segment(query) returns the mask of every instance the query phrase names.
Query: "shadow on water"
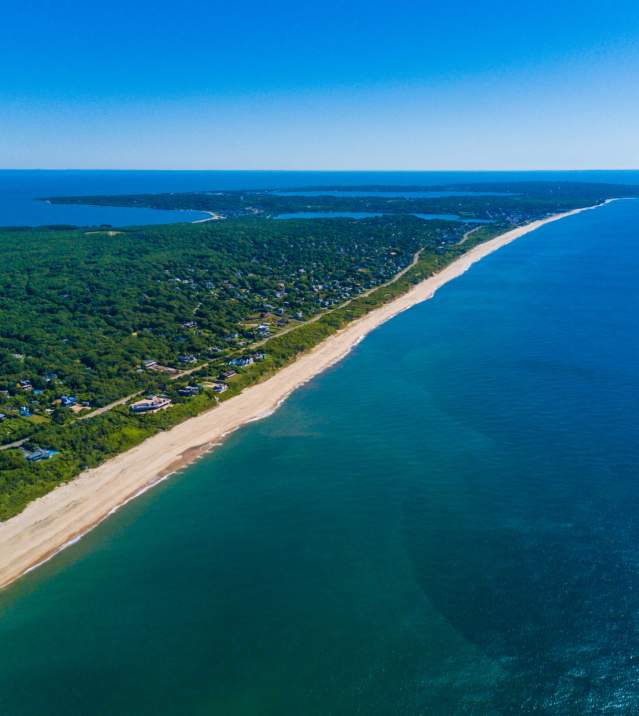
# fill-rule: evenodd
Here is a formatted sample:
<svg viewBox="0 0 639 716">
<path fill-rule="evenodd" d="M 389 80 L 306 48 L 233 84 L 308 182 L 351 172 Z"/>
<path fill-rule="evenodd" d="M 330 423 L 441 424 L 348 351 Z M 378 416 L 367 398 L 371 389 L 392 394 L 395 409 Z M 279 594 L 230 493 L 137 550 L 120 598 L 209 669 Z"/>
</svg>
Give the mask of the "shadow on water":
<svg viewBox="0 0 639 716">
<path fill-rule="evenodd" d="M 528 525 L 507 526 L 513 515 L 482 504 L 483 522 L 494 523 L 494 527 L 470 524 L 466 516 L 445 505 L 437 505 L 437 524 L 444 522 L 456 528 L 444 530 L 428 524 L 427 515 L 435 509 L 430 497 L 412 496 L 404 511 L 404 529 L 416 579 L 427 597 L 456 631 L 503 667 L 508 676 L 497 683 L 492 703 L 502 713 L 515 713 L 525 706 L 526 712 L 556 713 L 553 709 L 571 704 L 582 704 L 576 712 L 585 713 L 583 704 L 591 702 L 596 709 L 609 703 L 610 693 L 628 686 L 628 670 L 635 674 L 639 663 L 639 645 L 635 625 L 639 602 L 635 589 L 636 569 L 629 568 L 618 540 L 601 528 L 596 535 L 590 525 L 550 525 L 537 531 L 545 517 L 528 515 Z M 639 537 L 636 523 L 624 539 Z"/>
<path fill-rule="evenodd" d="M 419 716 L 539 714 L 557 716 L 639 712 L 639 551 L 636 397 L 639 393 L 639 316 L 637 210 L 619 203 L 543 230 L 484 261 L 433 300 L 399 316 L 368 337 L 348 359 L 295 393 L 275 415 L 232 435 L 222 448 L 119 512 L 77 546 L 0 598 L 0 711 L 9 714 L 205 714 L 279 716 Z"/>
</svg>

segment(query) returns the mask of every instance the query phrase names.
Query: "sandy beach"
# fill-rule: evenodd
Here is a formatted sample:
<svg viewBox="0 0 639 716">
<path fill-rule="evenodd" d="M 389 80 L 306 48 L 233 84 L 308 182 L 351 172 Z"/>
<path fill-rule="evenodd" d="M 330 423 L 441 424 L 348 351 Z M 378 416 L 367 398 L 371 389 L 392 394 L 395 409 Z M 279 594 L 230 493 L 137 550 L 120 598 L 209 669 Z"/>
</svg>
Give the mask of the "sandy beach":
<svg viewBox="0 0 639 716">
<path fill-rule="evenodd" d="M 203 210 L 202 213 L 208 214 L 207 218 L 200 219 L 192 221 L 191 223 L 196 224 L 203 223 L 220 220 L 224 218 L 222 215 L 217 212 Z"/>
<path fill-rule="evenodd" d="M 224 437 L 246 423 L 267 416 L 298 387 L 343 358 L 366 334 L 401 312 L 433 296 L 437 289 L 464 273 L 474 263 L 520 237 L 546 224 L 594 207 L 589 207 L 549 217 L 512 230 L 475 247 L 440 272 L 415 286 L 403 295 L 367 314 L 332 336 L 264 382 L 245 389 L 243 393 L 211 410 L 150 438 L 140 445 L 79 476 L 32 503 L 20 514 L 0 524 L 0 587 L 4 587 L 52 556 L 107 517 L 117 508 L 221 442 Z"/>
</svg>

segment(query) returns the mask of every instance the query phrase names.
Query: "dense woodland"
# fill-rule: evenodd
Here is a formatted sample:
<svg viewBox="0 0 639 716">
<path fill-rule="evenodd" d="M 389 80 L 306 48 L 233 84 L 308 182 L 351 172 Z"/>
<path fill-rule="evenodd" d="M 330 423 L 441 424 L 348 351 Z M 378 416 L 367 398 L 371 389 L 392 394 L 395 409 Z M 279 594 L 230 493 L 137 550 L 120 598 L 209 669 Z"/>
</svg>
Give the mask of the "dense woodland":
<svg viewBox="0 0 639 716">
<path fill-rule="evenodd" d="M 13 231 L 0 233 L 0 291 L 2 295 L 0 345 L 0 389 L 19 396 L 18 381 L 28 379 L 35 389 L 51 393 L 51 383 L 99 407 L 147 383 L 137 371 L 143 360 L 151 358 L 177 368 L 180 356 L 211 357 L 263 337 L 291 323 L 302 321 L 392 277 L 409 263 L 417 249 L 457 241 L 461 228 L 444 224 L 433 225 L 416 219 L 388 219 L 374 221 L 273 222 L 256 219 L 176 225 L 117 231 Z"/>
<path fill-rule="evenodd" d="M 389 210 L 386 216 L 368 220 L 326 219 L 279 221 L 267 217 L 281 211 L 309 210 L 309 202 L 321 209 L 345 210 L 342 200 L 358 211 L 377 210 L 387 199 L 360 197 L 372 205 L 364 209 L 358 197 L 295 197 L 240 192 L 117 198 L 120 204 L 210 209 L 234 218 L 203 223 L 110 229 L 106 227 L 18 229 L 0 230 L 0 446 L 23 440 L 23 445 L 0 450 L 0 520 L 19 512 L 31 499 L 150 436 L 237 394 L 242 388 L 264 378 L 342 326 L 433 273 L 477 243 L 518 224 L 558 211 L 596 203 L 610 196 L 610 187 L 584 185 L 580 196 L 573 185 L 559 191 L 545 184 L 533 191 L 524 184 L 517 195 L 456 197 L 397 201 L 402 211 Z M 163 394 L 173 402 L 170 408 L 154 414 L 134 415 L 124 402 L 101 413 L 95 409 L 141 394 Z M 448 221 L 424 221 L 409 215 L 413 211 L 493 218 L 484 226 Z M 27 458 L 37 447 L 56 452 L 50 459 L 29 462 Z M 399 279 L 381 287 L 411 263 L 419 250 L 419 261 Z M 84 201 L 115 203 L 116 198 L 92 197 Z M 186 386 L 196 387 L 192 394 L 184 395 Z"/>
</svg>

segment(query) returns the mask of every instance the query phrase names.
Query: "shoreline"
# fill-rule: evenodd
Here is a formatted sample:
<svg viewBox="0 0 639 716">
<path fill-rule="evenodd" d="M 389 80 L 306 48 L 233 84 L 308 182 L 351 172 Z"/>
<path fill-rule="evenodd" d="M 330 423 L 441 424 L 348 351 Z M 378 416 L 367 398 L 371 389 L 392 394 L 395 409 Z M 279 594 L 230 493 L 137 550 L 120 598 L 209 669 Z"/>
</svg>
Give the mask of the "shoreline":
<svg viewBox="0 0 639 716">
<path fill-rule="evenodd" d="M 474 247 L 434 275 L 424 280 L 388 303 L 378 307 L 338 331 L 263 382 L 248 387 L 240 394 L 210 410 L 150 437 L 139 445 L 80 475 L 30 503 L 21 513 L 0 524 L 0 589 L 6 587 L 23 575 L 35 569 L 78 540 L 121 507 L 185 467 L 220 444 L 228 435 L 243 426 L 272 414 L 295 390 L 344 358 L 368 333 L 405 310 L 432 297 L 438 289 L 463 274 L 475 263 L 506 245 L 546 224 L 601 206 L 615 200 L 610 199 L 600 204 L 553 215 L 513 229 Z"/>
<path fill-rule="evenodd" d="M 217 212 L 214 212 L 206 210 L 195 210 L 201 212 L 199 213 L 204 213 L 210 215 L 206 218 L 200 219 L 192 221 L 191 224 L 197 224 L 220 220 L 224 217 Z"/>
</svg>

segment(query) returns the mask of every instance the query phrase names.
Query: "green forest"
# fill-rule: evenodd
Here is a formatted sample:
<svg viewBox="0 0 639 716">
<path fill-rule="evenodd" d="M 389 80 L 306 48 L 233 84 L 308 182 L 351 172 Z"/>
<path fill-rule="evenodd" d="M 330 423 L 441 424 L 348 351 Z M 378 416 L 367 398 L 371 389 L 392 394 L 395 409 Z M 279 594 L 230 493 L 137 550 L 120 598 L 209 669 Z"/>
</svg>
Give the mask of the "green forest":
<svg viewBox="0 0 639 716">
<path fill-rule="evenodd" d="M 287 196 L 271 193 L 234 192 L 140 197 L 83 197 L 86 202 L 178 208 L 203 208 L 225 214 L 226 220 L 147 227 L 50 227 L 0 230 L 0 521 L 17 513 L 32 499 L 152 435 L 233 397 L 245 387 L 265 378 L 343 326 L 435 272 L 474 245 L 517 225 L 553 213 L 603 201 L 620 188 L 583 185 L 558 188 L 548 185 L 512 187 L 492 185 L 481 190 L 503 193 L 415 199 L 382 197 Z M 349 210 L 382 210 L 384 216 L 362 220 L 346 219 L 276 220 L 269 217 L 284 211 Z M 160 395 L 171 402 L 169 409 L 143 414 L 133 413 L 129 404 L 145 395 Z M 424 221 L 411 213 L 449 213 L 490 222 Z M 398 281 L 387 282 L 411 265 Z"/>
</svg>

